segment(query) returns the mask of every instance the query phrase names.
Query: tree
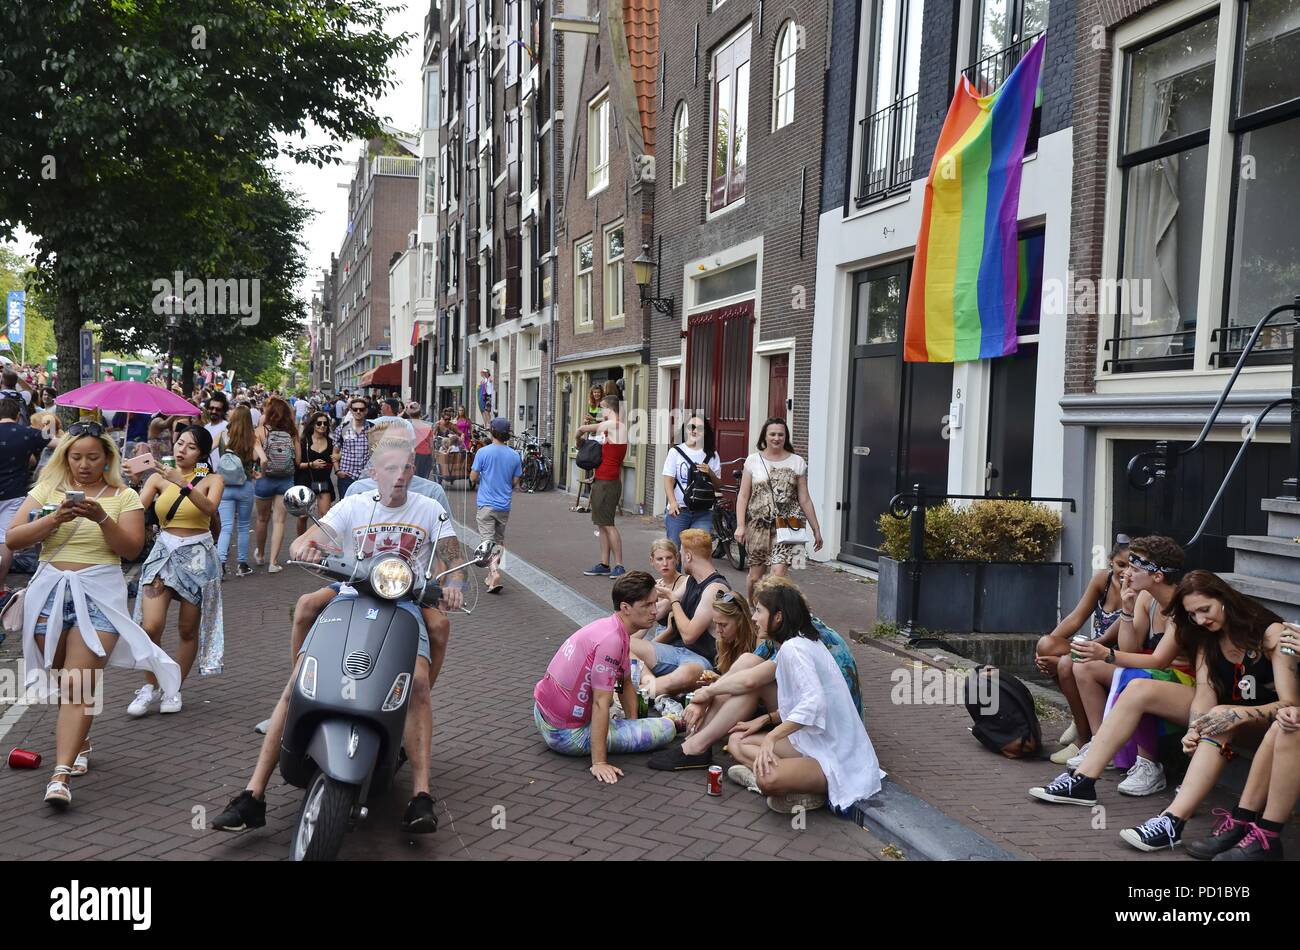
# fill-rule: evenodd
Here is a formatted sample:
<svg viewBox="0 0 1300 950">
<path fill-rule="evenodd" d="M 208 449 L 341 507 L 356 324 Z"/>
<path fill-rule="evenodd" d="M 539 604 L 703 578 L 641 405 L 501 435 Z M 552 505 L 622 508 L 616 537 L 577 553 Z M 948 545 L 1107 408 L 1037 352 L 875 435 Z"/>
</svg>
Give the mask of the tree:
<svg viewBox="0 0 1300 950">
<path fill-rule="evenodd" d="M 29 277 L 34 275 L 34 269 L 27 259 L 6 248 L 0 247 L 0 306 L 6 301 L 9 291 L 26 290 L 25 322 L 24 339 L 21 348 L 15 343 L 11 357 L 16 360 L 21 356 L 28 365 L 39 366 L 44 364 L 47 358 L 55 353 L 55 342 L 52 322 L 46 312 L 48 302 L 39 291 L 29 285 Z"/>
<path fill-rule="evenodd" d="M 282 152 L 315 165 L 338 160 L 339 145 L 303 145 L 310 122 L 337 143 L 372 136 L 380 125 L 368 101 L 392 85 L 386 61 L 410 38 L 384 35 L 382 17 L 392 9 L 377 0 L 9 0 L 0 9 L 4 56 L 0 63 L 0 115 L 6 117 L 0 152 L 0 240 L 22 225 L 37 238 L 37 282 L 50 295 L 61 366 L 76 365 L 78 331 L 89 317 L 101 321 L 109 338 L 141 327 L 153 282 L 179 270 L 193 275 L 212 262 L 239 262 L 250 209 L 244 176 Z"/>
</svg>

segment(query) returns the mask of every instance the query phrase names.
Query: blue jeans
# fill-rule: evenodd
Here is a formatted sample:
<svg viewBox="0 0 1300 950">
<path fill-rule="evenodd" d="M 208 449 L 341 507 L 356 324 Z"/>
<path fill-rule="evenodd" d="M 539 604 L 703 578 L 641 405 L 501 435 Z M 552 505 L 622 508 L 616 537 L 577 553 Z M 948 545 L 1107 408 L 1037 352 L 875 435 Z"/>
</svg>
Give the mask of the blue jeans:
<svg viewBox="0 0 1300 950">
<path fill-rule="evenodd" d="M 217 544 L 218 561 L 225 564 L 232 534 L 236 529 L 238 561 L 246 564 L 248 560 L 249 530 L 252 524 L 252 515 L 254 504 L 255 482 L 250 479 L 240 486 L 226 486 L 219 507 L 221 522 L 221 530 Z"/>
<path fill-rule="evenodd" d="M 655 665 L 651 671 L 654 676 L 662 676 L 672 672 L 681 666 L 691 662 L 702 666 L 704 671 L 709 672 L 714 670 L 713 664 L 706 658 L 684 647 L 658 642 L 652 644 L 655 654 Z"/>
<path fill-rule="evenodd" d="M 665 512 L 665 523 L 668 539 L 680 548 L 680 536 L 683 531 L 692 528 L 697 528 L 711 533 L 713 517 L 713 509 L 703 511 L 693 512 L 683 506 L 677 516 Z"/>
<path fill-rule="evenodd" d="M 341 476 L 337 477 L 339 495 L 338 496 L 340 501 L 346 496 L 349 488 L 357 479 Z"/>
</svg>

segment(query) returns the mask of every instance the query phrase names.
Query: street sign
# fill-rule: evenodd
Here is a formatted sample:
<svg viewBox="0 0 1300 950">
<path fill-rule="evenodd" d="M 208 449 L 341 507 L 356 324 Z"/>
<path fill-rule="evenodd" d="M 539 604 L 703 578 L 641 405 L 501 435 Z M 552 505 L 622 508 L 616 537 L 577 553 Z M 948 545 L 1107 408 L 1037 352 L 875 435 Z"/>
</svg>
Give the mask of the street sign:
<svg viewBox="0 0 1300 950">
<path fill-rule="evenodd" d="M 80 332 L 80 385 L 84 386 L 95 382 L 94 341 L 93 331 L 83 328 Z"/>
<path fill-rule="evenodd" d="M 24 340 L 25 312 L 25 291 L 18 290 L 8 292 L 6 313 L 8 341 L 12 344 L 22 344 Z"/>
</svg>

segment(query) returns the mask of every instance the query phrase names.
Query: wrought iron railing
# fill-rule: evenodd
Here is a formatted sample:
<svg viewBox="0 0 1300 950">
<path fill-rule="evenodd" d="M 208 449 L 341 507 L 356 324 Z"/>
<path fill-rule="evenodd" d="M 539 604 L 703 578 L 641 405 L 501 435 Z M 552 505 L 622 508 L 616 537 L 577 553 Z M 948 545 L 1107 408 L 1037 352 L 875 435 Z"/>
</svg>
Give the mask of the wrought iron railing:
<svg viewBox="0 0 1300 950">
<path fill-rule="evenodd" d="M 976 90 L 982 96 L 991 94 L 1004 83 L 1035 42 L 1048 31 L 1044 30 L 1018 40 L 1005 48 L 962 69 L 962 74 L 969 79 Z M 1029 154 L 1036 152 L 1041 124 L 1041 106 L 1036 104 L 1027 134 L 1025 152 Z"/>
<path fill-rule="evenodd" d="M 1102 371 L 1124 372 L 1169 370 L 1187 368 L 1192 365 L 1195 343 L 1195 328 L 1189 328 L 1162 334 L 1132 334 L 1125 336 L 1115 335 L 1104 341 L 1103 351 L 1111 354 L 1102 364 Z M 1158 341 L 1168 341 L 1163 347 Z"/>
<path fill-rule="evenodd" d="M 918 93 L 898 100 L 864 119 L 860 123 L 861 152 L 857 202 L 860 206 L 896 193 L 909 187 L 913 177 L 914 165 Z"/>
<path fill-rule="evenodd" d="M 1292 332 L 1300 326 L 1300 294 L 1290 303 L 1277 306 L 1257 322 L 1241 351 L 1234 369 L 1203 426 L 1200 434 L 1191 446 L 1177 450 L 1168 440 L 1157 441 L 1154 449 L 1132 456 L 1126 468 L 1131 486 L 1143 491 L 1160 479 L 1166 479 L 1176 470 L 1179 460 L 1198 450 L 1205 444 L 1231 391 L 1269 322 L 1278 315 L 1289 312 L 1294 314 Z M 1291 409 L 1290 444 L 1290 476 L 1283 481 L 1283 496 L 1300 500 L 1300 380 L 1300 348 L 1291 347 L 1292 383 L 1290 397 L 1276 400 L 1267 405 L 1244 430 L 1242 445 L 1225 475 L 1196 532 L 1183 546 L 1189 548 L 1200 540 L 1264 418 L 1275 409 L 1288 404 Z"/>
</svg>

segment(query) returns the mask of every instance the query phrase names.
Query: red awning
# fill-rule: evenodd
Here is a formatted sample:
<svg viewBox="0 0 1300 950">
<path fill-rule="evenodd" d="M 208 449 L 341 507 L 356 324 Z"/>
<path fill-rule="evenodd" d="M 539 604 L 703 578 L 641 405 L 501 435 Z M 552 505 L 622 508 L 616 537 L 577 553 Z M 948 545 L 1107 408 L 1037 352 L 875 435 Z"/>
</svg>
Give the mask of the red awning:
<svg viewBox="0 0 1300 950">
<path fill-rule="evenodd" d="M 379 387 L 400 389 L 402 384 L 402 360 L 381 365 L 363 374 L 358 384 L 363 387 Z"/>
</svg>

